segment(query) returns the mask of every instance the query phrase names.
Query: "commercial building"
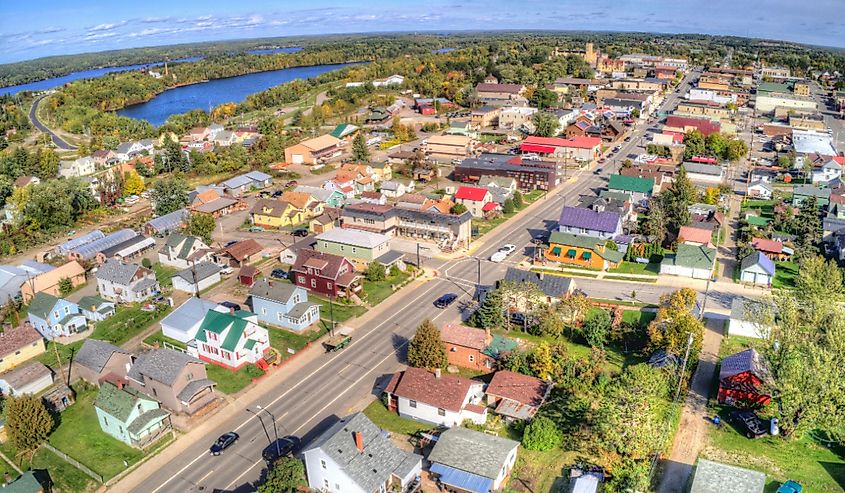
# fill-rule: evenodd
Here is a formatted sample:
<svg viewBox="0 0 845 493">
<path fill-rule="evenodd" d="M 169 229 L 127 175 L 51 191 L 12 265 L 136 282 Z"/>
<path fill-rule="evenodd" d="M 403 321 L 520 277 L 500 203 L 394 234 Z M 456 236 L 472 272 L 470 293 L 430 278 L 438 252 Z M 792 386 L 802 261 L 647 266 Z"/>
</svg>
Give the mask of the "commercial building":
<svg viewBox="0 0 845 493">
<path fill-rule="evenodd" d="M 340 154 L 340 148 L 342 141 L 331 135 L 327 134 L 315 138 L 306 140 L 285 149 L 285 159 L 287 163 L 315 165 L 336 156 Z"/>
<path fill-rule="evenodd" d="M 484 176 L 501 176 L 516 179 L 518 189 L 525 191 L 538 190 L 550 190 L 556 187 L 559 183 L 557 164 L 553 162 L 545 161 L 526 160 L 521 157 L 504 154 L 483 154 L 476 158 L 466 159 L 456 166 L 453 173 L 454 180 L 466 183 L 477 183 Z"/>
</svg>

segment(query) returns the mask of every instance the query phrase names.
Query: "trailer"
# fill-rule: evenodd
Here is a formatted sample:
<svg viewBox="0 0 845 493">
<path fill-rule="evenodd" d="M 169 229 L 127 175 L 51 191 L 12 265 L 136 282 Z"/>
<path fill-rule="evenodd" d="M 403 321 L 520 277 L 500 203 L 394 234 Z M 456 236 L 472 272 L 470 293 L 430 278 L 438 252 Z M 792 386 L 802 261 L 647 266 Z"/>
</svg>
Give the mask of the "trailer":
<svg viewBox="0 0 845 493">
<path fill-rule="evenodd" d="M 325 342 L 323 344 L 326 349 L 326 352 L 333 352 L 338 351 L 349 345 L 351 343 L 352 337 L 351 333 L 352 329 L 348 327 L 343 327 L 336 329 L 335 334 L 332 336 Z"/>
</svg>

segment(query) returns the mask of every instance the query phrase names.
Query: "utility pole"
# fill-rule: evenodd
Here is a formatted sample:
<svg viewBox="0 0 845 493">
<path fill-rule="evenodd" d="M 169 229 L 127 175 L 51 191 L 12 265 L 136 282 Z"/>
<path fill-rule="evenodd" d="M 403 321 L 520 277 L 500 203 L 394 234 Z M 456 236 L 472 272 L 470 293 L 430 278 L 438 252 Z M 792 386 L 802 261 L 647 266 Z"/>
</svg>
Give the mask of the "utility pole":
<svg viewBox="0 0 845 493">
<path fill-rule="evenodd" d="M 477 277 L 476 296 L 478 300 L 479 301 L 480 301 L 481 295 L 480 290 L 481 284 L 481 258 L 479 257 L 474 257 L 477 262 Z"/>
<path fill-rule="evenodd" d="M 688 341 L 685 354 L 681 368 L 679 373 L 678 384 L 673 402 L 677 402 L 679 397 L 684 375 L 686 371 L 686 368 L 693 341 L 693 335 L 691 331 L 688 336 Z"/>
</svg>

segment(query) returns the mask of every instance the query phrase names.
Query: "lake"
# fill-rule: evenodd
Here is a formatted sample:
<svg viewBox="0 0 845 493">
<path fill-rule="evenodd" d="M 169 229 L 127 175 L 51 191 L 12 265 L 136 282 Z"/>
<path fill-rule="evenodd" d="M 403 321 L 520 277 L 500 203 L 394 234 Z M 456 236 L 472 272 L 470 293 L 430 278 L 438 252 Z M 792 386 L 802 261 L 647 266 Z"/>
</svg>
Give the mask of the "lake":
<svg viewBox="0 0 845 493">
<path fill-rule="evenodd" d="M 238 103 L 244 101 L 247 96 L 296 79 L 306 79 L 317 76 L 326 72 L 343 68 L 352 64 L 332 64 L 326 65 L 290 68 L 249 74 L 180 87 L 165 91 L 149 101 L 127 107 L 118 111 L 119 115 L 145 120 L 156 126 L 163 124 L 169 116 L 197 109 L 209 110 L 223 103 L 231 102 Z"/>
<path fill-rule="evenodd" d="M 61 86 L 67 83 L 82 79 L 95 78 L 111 73 L 124 71 L 137 70 L 162 66 L 165 62 L 156 62 L 158 63 L 143 64 L 100 68 L 77 72 L 73 72 L 64 76 L 13 86 L 0 88 L 0 95 L 12 94 L 16 94 L 23 91 L 38 91 L 50 89 Z M 169 63 L 187 62 L 200 60 L 204 57 L 190 57 L 171 61 Z"/>
</svg>

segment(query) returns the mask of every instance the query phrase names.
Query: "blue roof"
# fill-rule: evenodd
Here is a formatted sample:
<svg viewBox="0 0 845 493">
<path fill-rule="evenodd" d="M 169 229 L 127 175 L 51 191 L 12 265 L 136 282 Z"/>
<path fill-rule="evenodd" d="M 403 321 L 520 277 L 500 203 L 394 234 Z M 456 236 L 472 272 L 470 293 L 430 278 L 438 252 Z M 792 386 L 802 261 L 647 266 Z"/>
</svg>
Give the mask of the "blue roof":
<svg viewBox="0 0 845 493">
<path fill-rule="evenodd" d="M 433 463 L 430 468 L 431 472 L 439 475 L 441 482 L 447 485 L 456 487 L 462 490 L 477 493 L 487 493 L 492 489 L 493 481 L 494 480 L 460 470 L 438 463 Z"/>
</svg>

